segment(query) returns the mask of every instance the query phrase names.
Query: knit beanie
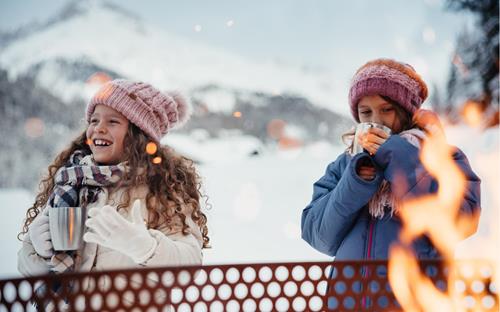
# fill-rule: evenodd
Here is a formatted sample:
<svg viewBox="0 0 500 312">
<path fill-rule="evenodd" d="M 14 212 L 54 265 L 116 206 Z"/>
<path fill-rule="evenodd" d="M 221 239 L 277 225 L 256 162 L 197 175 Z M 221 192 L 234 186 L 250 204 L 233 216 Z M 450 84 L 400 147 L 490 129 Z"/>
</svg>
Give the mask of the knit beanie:
<svg viewBox="0 0 500 312">
<path fill-rule="evenodd" d="M 151 85 L 143 82 L 135 82 L 122 79 L 117 79 L 106 83 L 101 88 L 92 98 L 87 106 L 86 117 L 88 123 L 95 109 L 96 105 L 101 104 L 108 106 L 118 111 L 155 141 L 159 142 L 162 137 L 171 129 L 180 127 L 189 119 L 191 111 L 191 107 L 185 98 L 180 94 L 176 92 L 161 92 Z"/>
<path fill-rule="evenodd" d="M 400 106 L 412 115 L 422 104 L 427 97 L 428 91 L 426 84 L 412 66 L 390 59 L 385 59 L 381 58 L 370 61 L 358 69 L 352 80 L 349 93 L 349 102 L 354 119 L 359 122 L 358 109 L 359 101 L 365 96 L 379 95 L 388 97 L 399 104 Z"/>
</svg>

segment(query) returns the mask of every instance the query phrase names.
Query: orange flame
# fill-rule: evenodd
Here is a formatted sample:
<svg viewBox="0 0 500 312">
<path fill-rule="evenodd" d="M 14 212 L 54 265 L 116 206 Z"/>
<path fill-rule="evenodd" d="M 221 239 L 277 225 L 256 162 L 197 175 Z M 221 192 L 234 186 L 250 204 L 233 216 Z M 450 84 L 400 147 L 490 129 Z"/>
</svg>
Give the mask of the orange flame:
<svg viewBox="0 0 500 312">
<path fill-rule="evenodd" d="M 420 269 L 417 261 L 411 252 L 399 246 L 391 247 L 391 257 L 389 263 L 389 280 L 394 291 L 396 297 L 405 311 L 432 311 L 441 312 L 448 311 L 452 312 L 456 311 L 452 303 L 445 294 L 435 288 L 430 279 L 420 273 Z"/>
<path fill-rule="evenodd" d="M 452 159 L 452 151 L 445 141 L 443 134 L 436 133 L 428 137 L 423 144 L 420 156 L 423 164 L 431 175 L 437 179 L 439 187 L 437 194 L 432 194 L 409 200 L 401 203 L 400 215 L 404 226 L 400 234 L 402 245 L 391 246 L 389 261 L 389 278 L 394 294 L 405 311 L 465 311 L 464 302 L 465 294 L 460 294 L 453 290 L 457 279 L 455 260 L 453 262 L 455 246 L 464 238 L 474 232 L 478 219 L 478 215 L 466 216 L 459 214 L 459 209 L 466 187 L 466 178 Z M 445 264 L 450 270 L 447 293 L 439 290 L 427 276 L 420 271 L 417 260 L 408 247 L 410 243 L 421 235 L 426 235 L 441 253 Z"/>
<path fill-rule="evenodd" d="M 236 111 L 233 113 L 233 117 L 237 118 L 241 118 L 242 117 L 242 113 L 240 111 Z"/>
<path fill-rule="evenodd" d="M 437 248 L 448 256 L 453 258 L 453 251 L 455 246 L 465 235 L 456 228 L 455 222 L 465 188 L 465 178 L 463 174 L 452 159 L 450 147 L 446 143 L 443 137 L 435 136 L 430 136 L 423 144 L 421 155 L 421 159 L 423 164 L 431 175 L 437 178 L 439 189 L 437 194 L 429 195 L 407 201 L 402 205 L 401 216 L 405 223 L 402 233 L 403 242 L 408 243 L 415 238 L 423 234 L 428 234 L 430 239 L 435 243 Z M 433 215 L 433 219 L 428 217 Z"/>
</svg>

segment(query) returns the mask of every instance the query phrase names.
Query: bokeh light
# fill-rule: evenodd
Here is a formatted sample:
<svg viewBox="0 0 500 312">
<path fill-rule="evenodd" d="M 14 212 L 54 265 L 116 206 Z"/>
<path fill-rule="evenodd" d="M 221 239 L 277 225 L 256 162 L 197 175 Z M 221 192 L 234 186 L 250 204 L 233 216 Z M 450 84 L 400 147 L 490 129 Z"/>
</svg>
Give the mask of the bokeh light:
<svg viewBox="0 0 500 312">
<path fill-rule="evenodd" d="M 152 162 L 154 163 L 152 164 L 160 164 L 162 161 L 161 157 L 157 157 L 153 158 Z"/>
<path fill-rule="evenodd" d="M 279 139 L 283 136 L 285 127 L 286 126 L 286 122 L 280 119 L 273 119 L 268 123 L 267 128 L 267 132 L 269 136 L 270 137 L 274 139 Z"/>
<path fill-rule="evenodd" d="M 31 138 L 37 138 L 41 136 L 43 136 L 45 128 L 44 123 L 41 119 L 36 117 L 32 117 L 27 119 L 24 127 L 26 135 Z"/>
<path fill-rule="evenodd" d="M 294 149 L 299 148 L 303 146 L 303 142 L 300 140 L 295 138 L 287 137 L 281 137 L 278 143 L 278 145 L 279 149 L 283 150 Z"/>
<path fill-rule="evenodd" d="M 86 82 L 88 84 L 94 84 L 101 85 L 113 79 L 107 74 L 108 73 L 98 71 L 100 72 L 96 72 L 89 77 Z"/>
<path fill-rule="evenodd" d="M 149 142 L 146 146 L 146 150 L 147 154 L 152 155 L 156 153 L 157 151 L 157 145 L 153 142 Z"/>
<path fill-rule="evenodd" d="M 478 127 L 481 123 L 482 115 L 480 105 L 479 103 L 472 101 L 467 101 L 463 106 L 462 115 L 465 122 L 472 127 Z"/>
</svg>

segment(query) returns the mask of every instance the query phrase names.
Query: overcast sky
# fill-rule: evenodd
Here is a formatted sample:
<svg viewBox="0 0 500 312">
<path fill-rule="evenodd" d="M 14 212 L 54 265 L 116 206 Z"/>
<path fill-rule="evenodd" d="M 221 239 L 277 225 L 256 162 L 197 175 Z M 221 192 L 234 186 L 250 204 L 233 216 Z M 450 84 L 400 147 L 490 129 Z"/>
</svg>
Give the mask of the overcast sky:
<svg viewBox="0 0 500 312">
<path fill-rule="evenodd" d="M 329 0 L 290 0 L 276 1 L 254 0 L 195 1 L 145 0 L 140 1 L 124 0 L 114 2 L 134 13 L 149 23 L 174 33 L 212 45 L 217 46 L 258 61 L 276 61 L 288 64 L 310 67 L 316 70 L 326 69 L 334 71 L 348 79 L 356 68 L 372 58 L 381 57 L 390 57 L 410 63 L 431 83 L 445 84 L 456 35 L 472 18 L 464 13 L 445 11 L 444 0 L 351 0 L 347 1 Z M 0 0 L 0 30 L 9 31 L 33 21 L 42 22 L 55 13 L 69 1 L 62 0 Z"/>
</svg>

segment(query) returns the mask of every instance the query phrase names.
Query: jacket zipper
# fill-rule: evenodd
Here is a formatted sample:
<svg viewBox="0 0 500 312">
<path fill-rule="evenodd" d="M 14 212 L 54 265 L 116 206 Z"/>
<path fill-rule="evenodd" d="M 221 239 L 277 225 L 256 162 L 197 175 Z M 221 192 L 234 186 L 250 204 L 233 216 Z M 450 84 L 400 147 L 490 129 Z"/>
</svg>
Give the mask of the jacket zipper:
<svg viewBox="0 0 500 312">
<path fill-rule="evenodd" d="M 370 219 L 369 228 L 368 241 L 368 245 L 366 257 L 368 260 L 372 257 L 372 253 L 373 235 L 375 223 L 373 220 L 374 219 Z"/>
<path fill-rule="evenodd" d="M 372 256 L 372 252 L 373 236 L 375 224 L 373 218 L 370 218 L 368 236 L 367 248 L 366 255 L 366 259 L 369 260 Z M 361 303 L 362 308 L 367 308 L 369 304 L 369 301 L 367 297 L 363 296 Z M 366 266 L 365 268 L 362 275 L 364 277 L 368 277 L 370 274 L 369 270 Z"/>
</svg>

